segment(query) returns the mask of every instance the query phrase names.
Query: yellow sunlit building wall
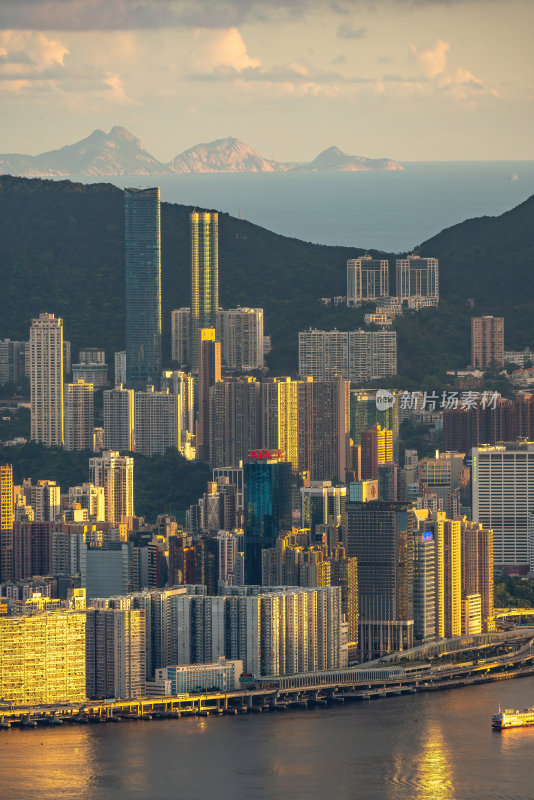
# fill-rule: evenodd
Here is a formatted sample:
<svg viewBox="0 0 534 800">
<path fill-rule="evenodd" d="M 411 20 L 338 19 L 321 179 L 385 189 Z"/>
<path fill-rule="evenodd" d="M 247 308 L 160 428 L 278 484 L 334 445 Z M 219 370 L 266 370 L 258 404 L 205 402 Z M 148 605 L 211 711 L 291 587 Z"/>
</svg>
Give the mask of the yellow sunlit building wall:
<svg viewBox="0 0 534 800">
<path fill-rule="evenodd" d="M 18 706 L 84 701 L 86 695 L 85 675 L 86 669 L 85 646 L 85 613 L 61 611 L 24 616 L 0 617 L 0 696 Z"/>
</svg>

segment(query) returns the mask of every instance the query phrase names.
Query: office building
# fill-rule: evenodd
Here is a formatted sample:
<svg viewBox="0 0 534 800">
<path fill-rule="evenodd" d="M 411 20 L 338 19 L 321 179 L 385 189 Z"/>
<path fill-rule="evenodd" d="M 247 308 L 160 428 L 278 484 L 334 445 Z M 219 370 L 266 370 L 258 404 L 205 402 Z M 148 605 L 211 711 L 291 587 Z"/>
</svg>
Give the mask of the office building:
<svg viewBox="0 0 534 800">
<path fill-rule="evenodd" d="M 360 650 L 362 660 L 369 660 L 380 655 L 413 646 L 414 625 L 413 620 L 413 521 L 410 503 L 358 502 L 348 500 L 346 506 L 347 520 L 344 532 L 344 547 L 348 557 L 357 557 L 358 567 L 360 629 Z"/>
<path fill-rule="evenodd" d="M 385 259 L 374 259 L 368 254 L 356 259 L 347 260 L 347 306 L 358 306 L 363 303 L 375 301 L 389 295 L 389 262 Z"/>
<path fill-rule="evenodd" d="M 347 491 L 346 486 L 333 486 L 330 481 L 324 482 L 311 482 L 309 486 L 300 487 L 301 503 L 301 528 L 309 528 L 312 541 L 316 539 L 317 525 L 326 525 L 332 521 L 337 522 L 345 518 L 345 507 Z"/>
<path fill-rule="evenodd" d="M 64 443 L 63 370 L 63 321 L 52 314 L 43 313 L 37 318 L 32 320 L 30 331 L 30 376 L 31 398 L 31 439 L 50 447 L 62 447 Z"/>
<path fill-rule="evenodd" d="M 195 211 L 190 215 L 191 225 L 191 254 L 192 276 L 191 315 L 191 331 L 190 335 L 191 349 L 191 366 L 195 372 L 198 367 L 199 330 L 213 328 L 218 333 L 219 290 L 218 281 L 218 213 L 200 212 Z"/>
<path fill-rule="evenodd" d="M 378 470 L 380 466 L 393 462 L 393 435 L 391 430 L 383 429 L 376 423 L 370 430 L 362 431 L 360 435 L 361 447 L 361 476 L 362 480 L 378 480 Z"/>
<path fill-rule="evenodd" d="M 221 380 L 221 349 L 220 342 L 216 340 L 216 328 L 200 328 L 197 333 L 198 343 L 197 355 L 198 377 L 198 414 L 196 438 L 196 450 L 197 458 L 207 462 L 210 458 L 210 389 Z M 218 462 L 217 466 L 224 466 Z"/>
<path fill-rule="evenodd" d="M 148 457 L 155 455 L 164 455 L 168 448 L 180 450 L 181 441 L 180 426 L 180 396 L 154 390 L 150 385 L 146 391 L 135 391 L 134 451 Z"/>
<path fill-rule="evenodd" d="M 119 351 L 114 353 L 114 386 L 126 386 L 126 351 Z"/>
<path fill-rule="evenodd" d="M 383 379 L 397 374 L 397 340 L 395 331 L 323 331 L 310 329 L 299 333 L 299 374 L 303 377 L 310 376 L 317 380 L 331 380 L 337 378 L 363 383 L 373 380 Z"/>
<path fill-rule="evenodd" d="M 92 383 L 87 383 L 81 378 L 74 383 L 66 384 L 64 390 L 64 400 L 65 404 L 64 417 L 64 427 L 65 449 L 70 450 L 93 450 L 94 416 L 94 388 Z"/>
<path fill-rule="evenodd" d="M 103 394 L 104 438 L 104 449 L 113 450 L 120 452 L 130 452 L 134 450 L 134 425 L 135 417 L 134 390 L 124 388 L 120 383 L 115 389 L 105 390 Z"/>
<path fill-rule="evenodd" d="M 86 696 L 85 677 L 86 662 L 85 653 L 85 613 L 69 611 L 55 611 L 26 615 L 0 617 L 0 695 L 4 701 L 11 702 L 15 707 L 83 702 Z"/>
<path fill-rule="evenodd" d="M 420 494 L 423 498 L 427 495 L 436 495 L 444 512 L 449 519 L 459 515 L 460 511 L 460 489 L 462 485 L 466 486 L 468 482 L 468 472 L 464 465 L 465 453 L 446 452 L 444 453 L 437 453 L 435 458 L 424 458 L 418 461 L 417 472 Z"/>
<path fill-rule="evenodd" d="M 484 528 L 493 530 L 493 554 L 495 567 L 515 573 L 527 573 L 529 568 L 528 539 L 530 497 L 534 496 L 534 443 L 524 443 L 474 447 L 472 451 L 472 520 L 482 524 Z"/>
<path fill-rule="evenodd" d="M 474 369 L 485 370 L 491 365 L 504 366 L 504 317 L 482 316 L 471 318 L 471 364 Z"/>
<path fill-rule="evenodd" d="M 422 257 L 412 254 L 405 258 L 396 260 L 396 295 L 403 301 L 415 301 L 414 307 L 437 306 L 439 302 L 439 259 Z"/>
<path fill-rule="evenodd" d="M 13 483 L 12 465 L 0 466 L 0 581 L 6 581 L 13 580 L 14 575 L 13 570 L 13 534 L 14 514 Z"/>
<path fill-rule="evenodd" d="M 243 671 L 243 663 L 239 660 L 227 660 L 222 656 L 216 662 L 205 664 L 179 665 L 171 666 L 156 670 L 155 688 L 158 694 L 175 695 L 183 693 L 194 694 L 209 691 L 230 692 L 239 690 L 240 686 L 239 680 Z"/>
<path fill-rule="evenodd" d="M 134 513 L 133 486 L 133 470 L 134 462 L 131 456 L 122 456 L 116 451 L 104 451 L 100 457 L 94 457 L 89 460 L 89 481 L 97 487 L 103 487 L 105 496 L 105 520 L 116 524 L 122 522 L 125 517 L 133 517 Z"/>
<path fill-rule="evenodd" d="M 361 432 L 370 429 L 377 423 L 384 429 L 390 430 L 392 434 L 393 446 L 393 457 L 396 462 L 399 458 L 399 398 L 397 390 L 392 392 L 394 402 L 388 404 L 379 402 L 380 409 L 377 404 L 377 396 L 375 391 L 368 391 L 356 388 L 350 388 L 350 436 L 356 446 L 361 445 Z"/>
<path fill-rule="evenodd" d="M 26 377 L 29 372 L 30 365 L 29 352 L 29 342 L 13 341 L 9 339 L 0 340 L 0 386 L 9 383 L 17 383 Z"/>
<path fill-rule="evenodd" d="M 149 385 L 157 385 L 161 372 L 161 238 L 160 215 L 160 188 L 124 188 L 125 210 L 126 321 L 126 367 L 128 388 L 143 390 Z"/>
<path fill-rule="evenodd" d="M 246 576 L 246 583 L 257 584 L 261 583 L 261 561 L 263 548 L 275 547 L 276 539 L 281 531 L 291 529 L 291 464 L 274 458 L 258 460 L 253 458 L 245 463 L 244 471 L 245 491 L 245 533 L 244 544 Z"/>
<path fill-rule="evenodd" d="M 146 671 L 145 614 L 144 610 L 128 608 L 124 609 L 95 609 L 89 608 L 86 613 L 86 658 L 87 662 L 86 677 L 86 691 L 88 697 L 101 699 L 106 698 L 135 699 L 146 696 Z"/>
</svg>

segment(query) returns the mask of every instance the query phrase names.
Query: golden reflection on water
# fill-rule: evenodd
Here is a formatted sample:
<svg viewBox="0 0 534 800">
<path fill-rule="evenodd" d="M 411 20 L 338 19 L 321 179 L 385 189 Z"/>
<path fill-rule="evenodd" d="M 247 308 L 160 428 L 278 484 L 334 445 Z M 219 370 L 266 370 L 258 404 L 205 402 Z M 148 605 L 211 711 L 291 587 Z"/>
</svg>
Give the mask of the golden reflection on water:
<svg viewBox="0 0 534 800">
<path fill-rule="evenodd" d="M 444 741 L 442 733 L 439 727 L 431 725 L 423 737 L 421 759 L 418 772 L 417 791 L 415 797 L 421 800 L 454 800 L 454 792 L 448 751 Z"/>
</svg>

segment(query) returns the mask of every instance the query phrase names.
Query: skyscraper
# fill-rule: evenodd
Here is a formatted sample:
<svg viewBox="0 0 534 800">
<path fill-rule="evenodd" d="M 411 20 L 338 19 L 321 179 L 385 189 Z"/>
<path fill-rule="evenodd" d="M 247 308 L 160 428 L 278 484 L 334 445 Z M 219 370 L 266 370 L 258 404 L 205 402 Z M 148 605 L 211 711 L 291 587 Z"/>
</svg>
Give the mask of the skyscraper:
<svg viewBox="0 0 534 800">
<path fill-rule="evenodd" d="M 210 419 L 210 388 L 221 380 L 221 349 L 220 342 L 216 341 L 216 329 L 212 328 L 200 328 L 197 333 L 198 375 L 198 414 L 196 448 L 199 460 L 209 461 Z M 229 464 L 217 464 L 217 466 L 224 466 Z"/>
<path fill-rule="evenodd" d="M 30 374 L 31 396 L 31 439 L 51 447 L 63 447 L 64 438 L 63 395 L 63 321 L 52 314 L 42 313 L 38 319 L 33 319 L 30 330 Z"/>
<path fill-rule="evenodd" d="M 201 328 L 213 328 L 218 332 L 219 295 L 218 288 L 218 213 L 200 212 L 195 211 L 191 214 L 192 272 L 191 319 L 191 364 L 194 371 L 198 366 L 198 350 L 199 344 L 198 333 Z"/>
<path fill-rule="evenodd" d="M 395 331 L 340 331 L 336 330 L 328 331 L 311 329 L 299 332 L 299 373 L 302 377 L 311 376 L 316 380 L 330 380 L 340 377 L 346 380 L 363 382 L 388 377 L 397 374 L 397 340 Z"/>
<path fill-rule="evenodd" d="M 471 347 L 472 356 L 470 361 L 474 369 L 484 369 L 488 367 L 492 364 L 502 366 L 504 363 L 504 317 L 482 316 L 480 317 L 472 317 L 471 322 L 471 330 L 472 334 Z"/>
<path fill-rule="evenodd" d="M 66 384 L 65 389 L 65 449 L 70 450 L 76 450 L 93 449 L 94 409 L 94 395 L 93 384 L 85 382 L 82 377 L 74 383 Z"/>
<path fill-rule="evenodd" d="M 158 454 L 163 456 L 168 448 L 180 449 L 181 438 L 180 433 L 180 409 L 181 399 L 179 395 L 171 394 L 167 391 L 163 392 L 155 392 L 152 387 L 147 387 L 147 392 L 141 391 L 135 392 L 135 424 L 134 429 L 135 451 L 149 457 Z"/>
<path fill-rule="evenodd" d="M 104 445 L 105 449 L 127 452 L 134 451 L 134 391 L 126 389 L 119 384 L 115 389 L 103 391 L 104 435 Z"/>
<path fill-rule="evenodd" d="M 245 560 L 246 582 L 250 584 L 261 584 L 262 568 L 262 549 L 274 547 L 280 530 L 291 529 L 291 464 L 274 459 L 264 458 L 260 460 L 252 458 L 245 465 Z"/>
<path fill-rule="evenodd" d="M 0 581 L 4 581 L 13 580 L 13 522 L 14 518 L 13 503 L 13 486 L 12 465 L 0 466 Z"/>
<path fill-rule="evenodd" d="M 125 208 L 125 255 L 126 277 L 126 356 L 127 384 L 129 388 L 145 389 L 148 384 L 158 385 L 161 371 L 161 241 L 160 218 L 160 188 L 124 188 Z"/>
<path fill-rule="evenodd" d="M 410 503 L 390 502 L 368 502 L 348 501 L 346 505 L 347 521 L 344 533 L 346 556 L 358 558 L 358 568 L 360 625 L 360 645 L 363 661 L 396 650 L 402 650 L 413 645 L 413 517 Z"/>
<path fill-rule="evenodd" d="M 134 515 L 133 492 L 133 469 L 134 461 L 132 457 L 126 456 L 120 456 L 118 452 L 112 451 L 105 451 L 101 457 L 90 458 L 89 462 L 90 482 L 96 486 L 103 486 L 105 493 L 105 509 L 106 521 L 114 523 L 120 523 L 124 517 L 130 517 Z"/>
</svg>

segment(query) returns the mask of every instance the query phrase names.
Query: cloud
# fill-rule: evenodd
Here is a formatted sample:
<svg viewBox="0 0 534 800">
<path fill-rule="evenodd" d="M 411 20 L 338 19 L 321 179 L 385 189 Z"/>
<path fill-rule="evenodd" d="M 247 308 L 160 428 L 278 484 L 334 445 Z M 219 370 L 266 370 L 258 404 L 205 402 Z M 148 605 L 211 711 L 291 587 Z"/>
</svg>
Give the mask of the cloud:
<svg viewBox="0 0 534 800">
<path fill-rule="evenodd" d="M 187 56 L 187 68 L 194 73 L 203 73 L 212 71 L 218 68 L 224 68 L 240 72 L 246 69 L 253 69 L 260 66 L 260 61 L 249 56 L 246 45 L 238 29 L 233 27 L 226 30 L 217 31 L 202 29 L 196 31 L 194 35 L 195 47 Z"/>
<path fill-rule="evenodd" d="M 32 31 L 24 31 L 2 30 L 0 34 L 0 61 L 6 64 L 17 64 L 24 65 L 29 72 L 38 72 L 51 67 L 64 65 L 64 58 L 69 52 L 68 48 L 59 41 L 54 39 L 50 39 L 43 33 Z"/>
<path fill-rule="evenodd" d="M 413 44 L 411 47 L 412 52 L 415 56 L 420 68 L 425 76 L 432 78 L 445 72 L 447 61 L 447 56 L 450 49 L 450 44 L 443 40 L 437 39 L 432 48 L 418 50 Z"/>
<path fill-rule="evenodd" d="M 365 37 L 367 33 L 367 28 L 363 27 L 357 28 L 352 27 L 349 23 L 342 23 L 338 28 L 337 33 L 338 37 L 345 39 L 352 40 L 357 40 L 361 39 Z"/>
<path fill-rule="evenodd" d="M 346 15 L 369 5 L 367 0 L 216 0 L 159 0 L 0 0 L 2 4 L 2 26 L 11 29 L 54 31 L 68 30 L 75 31 L 106 30 L 141 30 L 177 27 L 193 28 L 202 27 L 217 29 L 238 26 L 246 21 L 288 18 L 298 18 L 310 12 L 327 11 L 340 15 Z M 435 5 L 440 6 L 465 4 L 468 0 L 374 0 L 375 4 L 405 6 Z M 473 0 L 479 3 L 487 3 L 489 0 Z"/>
</svg>

